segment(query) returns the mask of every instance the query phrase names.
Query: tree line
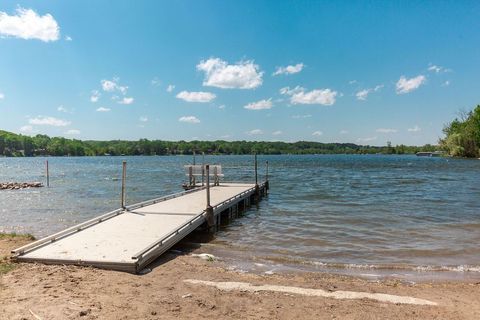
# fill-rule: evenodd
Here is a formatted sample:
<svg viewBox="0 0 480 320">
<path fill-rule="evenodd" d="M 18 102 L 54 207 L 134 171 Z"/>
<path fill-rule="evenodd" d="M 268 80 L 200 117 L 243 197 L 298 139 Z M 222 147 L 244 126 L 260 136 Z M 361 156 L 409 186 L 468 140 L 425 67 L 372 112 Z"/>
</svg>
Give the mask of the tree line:
<svg viewBox="0 0 480 320">
<path fill-rule="evenodd" d="M 226 141 L 222 140 L 212 141 L 169 141 L 141 139 L 137 141 L 116 140 L 108 141 L 85 141 L 60 137 L 50 137 L 46 135 L 39 134 L 35 136 L 28 136 L 0 130 L 0 156 L 84 156 L 125 155 L 190 155 L 194 153 L 217 154 L 234 154 L 238 155 L 255 153 L 262 154 L 374 154 L 378 153 L 389 154 L 413 154 L 420 151 L 433 151 L 438 147 L 431 145 L 419 146 L 411 146 L 401 145 L 393 146 L 389 143 L 385 146 L 366 146 L 349 143 L 327 143 L 300 141 L 291 143 L 283 142 L 248 141 Z"/>
<path fill-rule="evenodd" d="M 443 130 L 445 138 L 440 140 L 440 145 L 450 156 L 467 157 L 480 157 L 480 105 L 477 105 L 471 112 L 461 112 L 459 118 L 456 118 L 445 126 Z"/>
</svg>

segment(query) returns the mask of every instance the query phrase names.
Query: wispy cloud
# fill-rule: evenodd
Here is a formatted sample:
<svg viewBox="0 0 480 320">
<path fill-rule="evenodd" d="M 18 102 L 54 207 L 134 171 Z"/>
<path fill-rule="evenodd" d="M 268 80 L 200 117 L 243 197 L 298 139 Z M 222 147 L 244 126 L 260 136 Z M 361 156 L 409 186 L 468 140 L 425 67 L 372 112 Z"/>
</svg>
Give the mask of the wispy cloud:
<svg viewBox="0 0 480 320">
<path fill-rule="evenodd" d="M 4 100 L 5 98 L 5 94 L 1 92 L 0 93 L 0 100 Z"/>
<path fill-rule="evenodd" d="M 450 72 L 453 70 L 444 67 L 433 64 L 430 63 L 428 68 L 428 72 L 429 71 L 439 74 L 437 73 L 443 73 Z"/>
<path fill-rule="evenodd" d="M 118 92 L 122 94 L 122 95 L 126 95 L 129 87 L 127 86 L 123 86 L 119 84 L 119 78 L 114 78 L 111 80 L 101 80 L 101 86 L 103 91 L 112 93 L 114 92 Z"/>
<path fill-rule="evenodd" d="M 299 63 L 295 65 L 289 65 L 285 67 L 277 67 L 275 73 L 274 71 L 273 76 L 285 74 L 293 74 L 301 72 L 305 66 L 303 63 Z"/>
<path fill-rule="evenodd" d="M 408 79 L 404 76 L 401 76 L 399 80 L 397 81 L 396 86 L 396 93 L 399 94 L 404 94 L 408 93 L 417 89 L 423 84 L 426 82 L 426 77 L 423 75 L 418 75 L 418 76 Z"/>
<path fill-rule="evenodd" d="M 364 143 L 373 141 L 377 140 L 377 138 L 375 135 L 374 137 L 358 138 L 357 141 L 361 143 Z"/>
<path fill-rule="evenodd" d="M 15 15 L 9 15 L 5 12 L 0 11 L 0 35 L 5 37 L 14 37 L 28 40 L 31 39 L 37 39 L 45 42 L 56 41 L 60 38 L 60 29 L 57 22 L 51 14 L 46 14 L 41 16 L 31 9 L 25 9 L 20 7 L 16 9 Z"/>
<path fill-rule="evenodd" d="M 312 134 L 312 136 L 322 136 L 323 134 L 323 132 L 321 131 L 314 131 Z"/>
<path fill-rule="evenodd" d="M 365 101 L 370 93 L 376 92 L 382 89 L 385 86 L 382 84 L 380 85 L 378 85 L 373 88 L 369 88 L 358 91 L 356 94 L 357 99 L 360 100 Z"/>
<path fill-rule="evenodd" d="M 132 97 L 123 97 L 122 99 L 117 102 L 117 103 L 121 104 L 128 105 L 132 104 L 134 102 L 134 98 Z"/>
<path fill-rule="evenodd" d="M 73 112 L 62 105 L 60 105 L 57 109 L 57 111 L 65 113 L 71 113 Z"/>
<path fill-rule="evenodd" d="M 95 110 L 98 112 L 108 112 L 112 110 L 109 108 L 104 107 L 100 107 Z"/>
<path fill-rule="evenodd" d="M 260 129 L 252 129 L 254 130 L 247 131 L 246 134 L 251 135 L 262 135 L 263 133 L 264 132 Z"/>
<path fill-rule="evenodd" d="M 60 119 L 52 117 L 46 116 L 37 116 L 37 117 L 29 119 L 29 124 L 34 125 L 45 125 L 49 126 L 62 127 L 70 125 L 72 123 L 69 121 Z"/>
<path fill-rule="evenodd" d="M 229 64 L 225 61 L 218 58 L 211 58 L 207 60 L 203 60 L 196 66 L 197 70 L 205 72 L 205 77 L 203 83 L 204 86 L 209 86 L 227 89 L 253 89 L 259 87 L 263 82 L 262 78 L 263 74 L 260 70 L 259 66 L 252 61 L 241 61 L 235 64 Z"/>
<path fill-rule="evenodd" d="M 310 118 L 313 116 L 310 114 L 307 114 L 303 115 L 293 115 L 292 118 L 295 119 L 303 119 Z"/>
<path fill-rule="evenodd" d="M 450 85 L 450 81 L 448 80 L 447 80 L 443 82 L 442 85 L 444 87 L 449 86 Z"/>
<path fill-rule="evenodd" d="M 421 128 L 417 125 L 416 125 L 412 128 L 408 128 L 408 132 L 420 132 L 421 130 Z"/>
<path fill-rule="evenodd" d="M 212 93 L 208 92 L 194 92 L 182 91 L 176 95 L 177 98 L 189 102 L 207 103 L 215 99 L 216 95 Z"/>
<path fill-rule="evenodd" d="M 271 109 L 273 105 L 271 99 L 271 98 L 267 100 L 262 100 L 255 102 L 250 103 L 244 106 L 245 109 L 252 110 L 260 110 Z"/>
<path fill-rule="evenodd" d="M 80 130 L 74 129 L 69 129 L 71 130 L 67 130 L 64 134 L 69 135 L 79 135 L 81 133 Z"/>
<path fill-rule="evenodd" d="M 140 122 L 148 122 L 148 117 L 144 116 L 141 116 L 139 119 Z"/>
<path fill-rule="evenodd" d="M 377 131 L 376 132 L 380 133 L 384 133 L 386 134 L 391 133 L 395 133 L 399 130 L 395 129 L 387 128 L 379 128 L 375 130 Z"/>
<path fill-rule="evenodd" d="M 101 94 L 100 93 L 98 90 L 93 90 L 91 93 L 90 100 L 92 103 L 96 103 L 99 99 Z"/>
<path fill-rule="evenodd" d="M 33 133 L 34 131 L 34 130 L 33 126 L 29 125 L 26 125 L 19 128 L 20 132 L 27 133 Z"/>
<path fill-rule="evenodd" d="M 167 86 L 166 91 L 170 93 L 171 92 L 175 89 L 175 85 L 170 84 L 170 85 Z"/>
<path fill-rule="evenodd" d="M 156 87 L 161 85 L 161 81 L 157 78 L 159 77 L 155 77 L 151 80 L 150 84 L 151 82 L 151 85 Z"/>
<path fill-rule="evenodd" d="M 64 41 L 73 41 L 73 38 L 72 37 L 67 35 L 67 37 L 66 35 L 64 39 L 66 40 Z"/>
<path fill-rule="evenodd" d="M 179 118 L 179 122 L 183 122 L 187 123 L 196 124 L 200 123 L 200 120 L 194 116 L 183 116 Z"/>
<path fill-rule="evenodd" d="M 340 132 L 339 133 L 343 135 L 347 134 L 350 132 L 347 130 L 340 130 Z"/>
<path fill-rule="evenodd" d="M 276 136 L 281 135 L 284 133 L 280 130 L 278 130 L 273 132 L 272 131 L 272 135 Z"/>
<path fill-rule="evenodd" d="M 332 105 L 336 102 L 336 98 L 339 93 L 330 89 L 317 89 L 310 91 L 305 91 L 305 89 L 299 86 L 292 89 L 287 87 L 280 89 L 281 94 L 290 96 L 290 102 L 293 104 L 316 104 L 328 106 Z"/>
</svg>

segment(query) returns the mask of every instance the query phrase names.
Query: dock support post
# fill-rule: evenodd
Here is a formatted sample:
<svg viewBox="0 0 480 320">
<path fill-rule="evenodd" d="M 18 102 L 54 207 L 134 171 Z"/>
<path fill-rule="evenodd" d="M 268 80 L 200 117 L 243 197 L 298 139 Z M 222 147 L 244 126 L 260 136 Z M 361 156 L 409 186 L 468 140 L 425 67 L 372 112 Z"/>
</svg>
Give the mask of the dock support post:
<svg viewBox="0 0 480 320">
<path fill-rule="evenodd" d="M 46 161 L 46 182 L 48 188 L 49 186 L 49 163 L 47 159 Z"/>
<path fill-rule="evenodd" d="M 206 153 L 202 152 L 202 187 L 204 186 L 204 182 L 205 168 L 205 154 Z"/>
<path fill-rule="evenodd" d="M 126 168 L 126 161 L 123 161 L 122 164 L 122 179 L 121 198 L 121 208 L 124 209 L 126 208 Z"/>
<path fill-rule="evenodd" d="M 257 154 L 256 152 L 254 157 L 255 161 L 255 198 L 255 203 L 258 204 L 260 199 L 260 194 L 258 182 L 258 167 L 257 158 Z"/>
<path fill-rule="evenodd" d="M 193 174 L 193 167 L 191 166 L 189 166 L 189 186 L 192 187 L 190 186 L 194 185 Z"/>
<path fill-rule="evenodd" d="M 267 159 L 266 164 L 266 171 L 265 188 L 265 193 L 266 195 L 269 189 L 269 163 Z"/>
<path fill-rule="evenodd" d="M 214 230 L 215 222 L 213 208 L 211 205 L 210 200 L 210 188 L 209 169 L 209 165 L 205 165 L 206 171 L 206 186 L 207 184 L 206 191 L 207 204 L 206 209 L 206 216 L 207 224 L 209 228 L 209 232 L 210 231 Z"/>
<path fill-rule="evenodd" d="M 195 168 L 196 162 L 195 156 L 196 156 L 195 151 L 193 151 L 193 152 L 193 165 Z M 192 171 L 192 176 L 193 186 L 197 185 L 196 184 L 196 180 L 194 174 L 193 176 L 193 172 Z M 193 171 L 193 168 L 192 169 Z"/>
</svg>

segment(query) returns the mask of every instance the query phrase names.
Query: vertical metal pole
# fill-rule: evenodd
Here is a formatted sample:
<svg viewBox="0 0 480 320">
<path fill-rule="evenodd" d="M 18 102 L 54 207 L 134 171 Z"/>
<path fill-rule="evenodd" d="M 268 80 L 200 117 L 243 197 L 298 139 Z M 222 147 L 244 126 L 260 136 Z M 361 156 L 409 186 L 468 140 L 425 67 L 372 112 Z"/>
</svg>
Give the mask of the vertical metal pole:
<svg viewBox="0 0 480 320">
<path fill-rule="evenodd" d="M 121 200 L 121 208 L 125 209 L 126 205 L 126 163 L 127 165 L 126 161 L 123 161 L 122 166 L 122 181 Z"/>
<path fill-rule="evenodd" d="M 206 186 L 207 195 L 206 193 L 207 199 L 207 208 L 210 207 L 210 188 L 209 169 L 209 165 L 207 165 L 205 166 L 206 170 L 206 182 L 207 188 Z"/>
<path fill-rule="evenodd" d="M 203 151 L 202 154 L 202 186 L 204 186 L 204 182 L 205 166 L 205 155 Z"/>
<path fill-rule="evenodd" d="M 269 175 L 268 177 L 269 171 L 269 163 L 267 159 L 266 164 L 266 179 L 264 180 L 268 181 Z"/>
<path fill-rule="evenodd" d="M 206 216 L 207 224 L 209 228 L 209 231 L 215 231 L 215 222 L 213 208 L 210 203 L 210 189 L 209 170 L 209 166 L 208 164 L 204 167 L 206 167 L 206 184 L 207 182 L 206 193 L 207 199 Z"/>
<path fill-rule="evenodd" d="M 194 167 L 196 163 L 196 159 L 195 155 L 196 157 L 195 151 L 193 151 L 193 165 Z M 192 178 L 193 186 L 197 185 L 196 184 L 195 177 L 196 176 L 192 175 Z M 193 171 L 193 168 L 192 169 Z"/>
<path fill-rule="evenodd" d="M 254 156 L 255 168 L 255 184 L 258 185 L 258 181 L 257 168 L 257 156 L 256 152 Z"/>
<path fill-rule="evenodd" d="M 257 153 L 255 153 L 255 196 L 254 194 L 255 203 L 258 203 L 260 199 L 260 192 L 258 182 L 258 172 Z"/>
<path fill-rule="evenodd" d="M 189 186 L 192 186 L 193 182 L 193 173 L 192 175 L 193 167 L 191 166 L 189 166 Z"/>
<path fill-rule="evenodd" d="M 49 187 L 49 163 L 47 159 L 46 161 L 46 175 L 47 187 Z"/>
</svg>

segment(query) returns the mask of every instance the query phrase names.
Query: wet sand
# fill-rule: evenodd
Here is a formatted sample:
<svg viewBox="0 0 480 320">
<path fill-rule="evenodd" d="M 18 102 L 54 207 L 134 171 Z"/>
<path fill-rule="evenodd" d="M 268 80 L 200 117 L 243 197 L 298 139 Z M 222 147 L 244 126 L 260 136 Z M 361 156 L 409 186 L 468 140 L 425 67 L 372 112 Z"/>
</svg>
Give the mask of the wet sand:
<svg viewBox="0 0 480 320">
<path fill-rule="evenodd" d="M 372 282 L 361 278 L 323 273 L 304 273 L 263 275 L 231 271 L 220 261 L 200 258 L 189 253 L 169 253 L 153 264 L 150 272 L 140 275 L 75 266 L 51 266 L 36 264 L 15 264 L 14 269 L 0 276 L 0 319 L 224 319 L 449 319 L 480 319 L 480 282 L 444 282 L 406 283 L 393 279 Z M 11 249 L 27 243 L 29 239 L 18 238 L 0 238 L 0 257 L 8 256 Z M 409 304 L 424 301 L 432 304 Z M 390 295 L 399 300 L 390 301 Z"/>
</svg>

